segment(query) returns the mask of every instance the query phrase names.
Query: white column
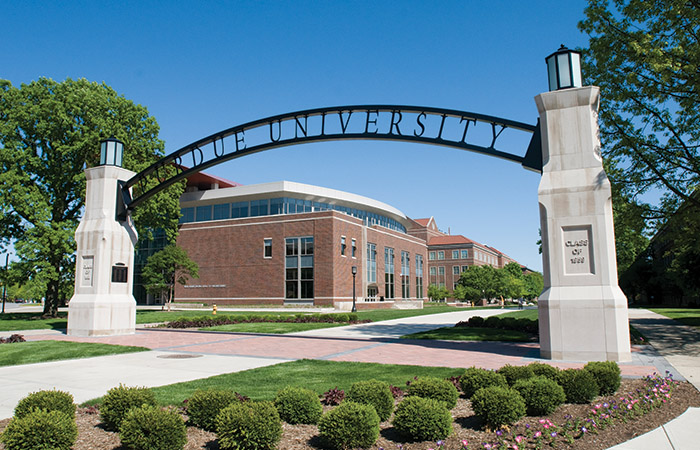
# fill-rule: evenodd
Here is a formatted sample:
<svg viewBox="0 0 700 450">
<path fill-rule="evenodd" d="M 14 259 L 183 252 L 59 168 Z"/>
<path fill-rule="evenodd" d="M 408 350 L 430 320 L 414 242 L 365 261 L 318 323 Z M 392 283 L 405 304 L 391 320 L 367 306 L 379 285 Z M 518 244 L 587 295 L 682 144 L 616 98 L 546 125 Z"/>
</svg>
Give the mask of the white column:
<svg viewBox="0 0 700 450">
<path fill-rule="evenodd" d="M 541 356 L 548 359 L 589 361 L 600 360 L 627 361 L 631 359 L 628 323 L 627 300 L 618 285 L 610 183 L 603 169 L 599 141 L 597 115 L 600 90 L 596 87 L 583 87 L 545 93 L 535 97 L 541 120 L 543 162 L 543 175 L 538 190 L 541 222 L 544 278 L 544 289 L 539 301 L 539 321 Z"/>
<path fill-rule="evenodd" d="M 87 181 L 85 213 L 75 233 L 77 246 L 75 284 L 74 294 L 69 303 L 68 320 L 68 334 L 75 336 L 90 336 L 132 334 L 135 330 L 135 319 L 136 303 L 132 293 L 134 257 L 134 249 L 137 239 L 137 234 L 130 216 L 125 222 L 116 219 L 116 206 L 118 191 L 118 180 L 129 180 L 135 173 L 116 166 L 104 165 L 85 170 Z M 122 276 L 126 271 L 126 279 Z"/>
</svg>

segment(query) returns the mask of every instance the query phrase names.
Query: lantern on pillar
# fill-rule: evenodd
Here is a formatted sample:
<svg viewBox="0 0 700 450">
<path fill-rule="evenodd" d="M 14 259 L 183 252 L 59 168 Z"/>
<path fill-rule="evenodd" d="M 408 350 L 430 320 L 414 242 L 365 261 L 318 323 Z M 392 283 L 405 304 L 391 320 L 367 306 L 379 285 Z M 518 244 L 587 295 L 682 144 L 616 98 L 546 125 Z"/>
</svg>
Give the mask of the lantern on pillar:
<svg viewBox="0 0 700 450">
<path fill-rule="evenodd" d="M 112 165 L 122 167 L 124 146 L 122 142 L 112 136 L 111 138 L 100 141 L 100 165 Z"/>
<path fill-rule="evenodd" d="M 570 88 L 575 88 L 582 87 L 581 64 L 580 60 L 581 53 L 577 51 L 568 49 L 563 44 L 559 49 L 546 58 L 549 82 L 549 90 L 553 91 Z"/>
</svg>

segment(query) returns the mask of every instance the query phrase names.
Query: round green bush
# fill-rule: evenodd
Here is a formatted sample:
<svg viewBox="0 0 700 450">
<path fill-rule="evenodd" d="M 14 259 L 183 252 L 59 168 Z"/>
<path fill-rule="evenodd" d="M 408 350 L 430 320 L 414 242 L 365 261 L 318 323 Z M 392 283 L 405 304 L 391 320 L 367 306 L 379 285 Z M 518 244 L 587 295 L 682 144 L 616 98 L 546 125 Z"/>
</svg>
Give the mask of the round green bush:
<svg viewBox="0 0 700 450">
<path fill-rule="evenodd" d="M 444 402 L 429 398 L 409 396 L 404 398 L 397 406 L 395 414 L 392 422 L 395 428 L 402 434 L 412 440 L 417 440 L 421 441 L 430 440 L 434 441 L 444 439 L 452 432 L 452 424 L 453 420 L 449 411 L 445 406 Z"/>
<path fill-rule="evenodd" d="M 619 389 L 621 382 L 621 372 L 619 366 L 614 361 L 601 361 L 599 362 L 590 362 L 585 365 L 584 369 L 592 374 L 596 380 L 600 391 L 600 395 L 607 395 L 614 394 Z"/>
<path fill-rule="evenodd" d="M 491 386 L 496 386 L 507 387 L 508 385 L 504 376 L 494 371 L 480 368 L 473 367 L 466 369 L 464 374 L 460 377 L 460 386 L 464 394 L 467 398 L 471 398 L 477 390 Z"/>
<path fill-rule="evenodd" d="M 557 381 L 562 387 L 565 393 L 567 403 L 573 403 L 582 404 L 591 402 L 599 393 L 599 388 L 594 376 L 588 371 L 581 369 L 568 369 L 560 371 Z"/>
<path fill-rule="evenodd" d="M 68 415 L 71 419 L 75 418 L 76 405 L 73 402 L 73 397 L 70 393 L 56 390 L 40 391 L 32 393 L 20 400 L 14 410 L 14 417 L 19 418 L 24 417 L 31 412 L 37 409 L 49 411 L 61 411 Z"/>
<path fill-rule="evenodd" d="M 272 401 L 261 401 L 259 402 L 248 402 L 234 403 L 221 410 L 216 420 L 216 430 L 219 447 L 224 450 L 230 449 L 241 450 L 270 450 L 275 449 L 282 435 L 282 422 Z"/>
<path fill-rule="evenodd" d="M 154 395 L 150 389 L 143 387 L 128 387 L 120 384 L 120 385 L 109 390 L 103 400 L 100 410 L 101 419 L 107 429 L 115 431 L 119 430 L 122 421 L 130 409 L 146 405 L 155 406 L 157 405 Z"/>
<path fill-rule="evenodd" d="M 473 316 L 468 319 L 468 322 L 469 326 L 474 327 L 484 327 L 484 323 L 485 319 L 483 317 L 479 316 Z"/>
<path fill-rule="evenodd" d="M 548 364 L 537 362 L 532 363 L 528 364 L 535 376 L 542 376 L 550 379 L 556 382 L 560 370 L 556 367 L 552 366 Z"/>
<path fill-rule="evenodd" d="M 498 386 L 492 386 L 484 388 L 478 390 L 471 399 L 471 406 L 476 416 L 489 427 L 496 428 L 513 423 L 525 416 L 526 410 L 526 406 L 524 400 L 518 392 L 510 388 Z"/>
<path fill-rule="evenodd" d="M 319 421 L 318 427 L 320 437 L 328 447 L 338 450 L 357 448 L 367 448 L 373 446 L 378 438 L 380 419 L 374 407 L 370 405 L 345 400 L 338 406 L 324 414 Z"/>
<path fill-rule="evenodd" d="M 123 419 L 119 432 L 120 439 L 123 446 L 131 450 L 174 450 L 183 449 L 187 441 L 187 434 L 184 420 L 176 411 L 163 409 L 157 406 L 144 405 L 144 406 L 130 409 Z"/>
<path fill-rule="evenodd" d="M 525 402 L 528 416 L 535 416 L 548 415 L 554 412 L 566 399 L 563 388 L 553 380 L 543 377 L 534 377 L 534 378 L 518 380 L 515 384 L 514 389 L 521 395 Z"/>
<path fill-rule="evenodd" d="M 323 412 L 323 409 L 318 395 L 313 391 L 305 388 L 297 387 L 286 387 L 277 393 L 274 403 L 278 410 L 281 419 L 290 424 L 317 424 Z"/>
<path fill-rule="evenodd" d="M 518 380 L 527 379 L 534 377 L 535 375 L 531 368 L 527 366 L 514 366 L 508 364 L 498 369 L 498 373 L 504 376 L 509 386 L 513 386 Z"/>
<path fill-rule="evenodd" d="M 4 444 L 6 450 L 69 450 L 75 444 L 78 434 L 77 426 L 74 419 L 64 412 L 56 410 L 51 411 L 36 409 L 21 417 L 16 417 L 11 420 L 0 437 L 0 441 Z"/>
<path fill-rule="evenodd" d="M 187 415 L 191 424 L 207 431 L 215 431 L 216 427 L 216 418 L 222 409 L 237 401 L 237 398 L 233 391 L 227 390 L 209 389 L 205 390 L 197 389 L 188 400 L 187 405 Z"/>
<path fill-rule="evenodd" d="M 374 407 L 381 421 L 386 421 L 390 416 L 394 406 L 394 399 L 389 385 L 381 381 L 375 380 L 368 380 L 354 383 L 346 393 L 345 399 L 353 402 L 370 405 Z"/>
<path fill-rule="evenodd" d="M 483 326 L 487 328 L 501 328 L 502 324 L 501 318 L 497 316 L 490 316 L 485 319 L 484 324 Z"/>
<path fill-rule="evenodd" d="M 453 383 L 448 380 L 431 377 L 417 378 L 408 386 L 406 396 L 414 396 L 433 399 L 444 402 L 448 409 L 455 408 L 459 394 Z"/>
</svg>

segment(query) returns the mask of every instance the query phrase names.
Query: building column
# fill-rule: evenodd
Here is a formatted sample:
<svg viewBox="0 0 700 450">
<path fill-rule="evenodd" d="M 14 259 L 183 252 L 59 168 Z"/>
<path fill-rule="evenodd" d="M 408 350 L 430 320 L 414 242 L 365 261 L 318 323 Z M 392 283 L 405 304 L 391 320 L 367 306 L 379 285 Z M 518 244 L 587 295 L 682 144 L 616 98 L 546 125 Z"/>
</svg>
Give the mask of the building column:
<svg viewBox="0 0 700 450">
<path fill-rule="evenodd" d="M 135 173 L 114 165 L 102 165 L 85 170 L 87 180 L 85 213 L 75 233 L 77 246 L 75 284 L 74 294 L 69 303 L 68 318 L 68 334 L 74 336 L 96 336 L 130 334 L 135 333 L 135 319 L 136 303 L 132 294 L 133 282 L 134 248 L 137 241 L 137 234 L 130 216 L 124 221 L 117 220 L 116 214 L 119 191 L 118 180 L 129 180 Z"/>
<path fill-rule="evenodd" d="M 539 321 L 541 357 L 550 359 L 590 361 L 599 360 L 626 361 L 631 360 L 627 304 L 626 298 L 618 285 L 610 183 L 603 169 L 598 132 L 597 114 L 599 98 L 599 88 L 595 86 L 560 90 L 541 94 L 535 98 L 541 121 L 543 164 L 543 172 L 538 191 L 540 210 L 544 280 L 544 290 L 539 299 Z"/>
</svg>

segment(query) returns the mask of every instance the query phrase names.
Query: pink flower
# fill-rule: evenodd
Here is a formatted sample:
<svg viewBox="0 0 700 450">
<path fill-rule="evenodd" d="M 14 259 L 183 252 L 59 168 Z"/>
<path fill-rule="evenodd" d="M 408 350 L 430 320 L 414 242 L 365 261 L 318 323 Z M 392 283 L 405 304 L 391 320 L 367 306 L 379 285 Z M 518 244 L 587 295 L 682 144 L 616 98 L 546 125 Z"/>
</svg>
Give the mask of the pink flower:
<svg viewBox="0 0 700 450">
<path fill-rule="evenodd" d="M 467 447 L 468 445 L 468 441 L 466 440 L 462 440 L 461 443 L 463 447 Z"/>
<path fill-rule="evenodd" d="M 536 431 L 538 432 L 535 432 L 534 437 L 538 438 L 539 437 L 540 437 L 542 433 L 540 431 Z"/>
<path fill-rule="evenodd" d="M 522 435 L 517 435 L 515 439 L 517 443 L 521 443 L 524 438 Z"/>
</svg>

